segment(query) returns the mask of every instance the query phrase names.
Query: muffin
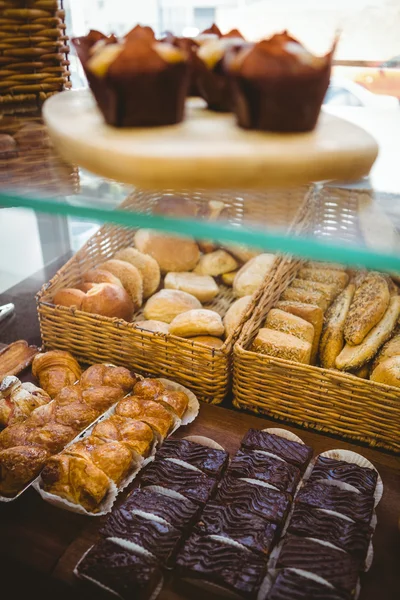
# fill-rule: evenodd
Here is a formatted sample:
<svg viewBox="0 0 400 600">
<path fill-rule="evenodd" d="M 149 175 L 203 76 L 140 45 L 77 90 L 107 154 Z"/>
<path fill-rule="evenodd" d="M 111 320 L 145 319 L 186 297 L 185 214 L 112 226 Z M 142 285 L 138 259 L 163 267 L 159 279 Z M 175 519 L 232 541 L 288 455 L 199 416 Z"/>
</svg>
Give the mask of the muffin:
<svg viewBox="0 0 400 600">
<path fill-rule="evenodd" d="M 324 97 L 329 84 L 332 58 L 336 43 L 328 54 L 322 57 L 316 57 L 306 50 L 299 42 L 284 31 L 258 43 L 226 56 L 224 66 L 232 78 L 233 110 L 240 126 L 247 129 L 255 129 L 276 132 L 303 132 L 310 131 L 315 127 Z"/>
<path fill-rule="evenodd" d="M 112 37 L 108 38 L 97 32 L 73 40 L 97 103 L 107 123 L 117 127 L 135 127 L 160 126 L 178 123 L 183 119 L 185 98 L 188 84 L 189 70 L 187 55 L 184 51 L 168 43 L 157 42 L 150 28 L 137 26 L 119 41 Z"/>
</svg>

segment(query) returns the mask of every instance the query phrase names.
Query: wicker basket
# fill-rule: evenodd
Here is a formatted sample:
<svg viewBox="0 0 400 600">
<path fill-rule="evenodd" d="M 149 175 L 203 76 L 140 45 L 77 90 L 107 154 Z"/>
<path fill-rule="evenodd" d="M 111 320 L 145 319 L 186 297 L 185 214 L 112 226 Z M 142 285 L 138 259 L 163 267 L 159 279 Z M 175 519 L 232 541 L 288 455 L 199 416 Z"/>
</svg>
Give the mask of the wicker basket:
<svg viewBox="0 0 400 600">
<path fill-rule="evenodd" d="M 366 380 L 335 370 L 330 370 L 267 356 L 248 349 L 270 310 L 294 278 L 303 261 L 283 257 L 274 274 L 273 280 L 260 296 L 258 305 L 244 326 L 233 352 L 233 402 L 236 407 L 354 440 L 400 453 L 400 389 Z M 359 211 L 357 205 L 366 200 L 367 192 L 328 189 L 322 191 L 322 198 L 316 200 L 314 215 L 317 219 L 312 225 L 313 231 L 321 235 L 332 230 L 334 235 L 346 221 L 358 218 Z M 349 230 L 350 242 L 363 235 L 362 226 L 358 229 L 356 221 Z M 329 229 L 325 227 L 324 223 L 330 223 Z"/>
<path fill-rule="evenodd" d="M 69 79 L 68 64 L 69 48 L 67 44 L 68 38 L 65 34 L 64 12 L 61 0 L 0 0 L 0 114 L 33 113 L 39 109 L 46 98 L 71 86 Z"/>
<path fill-rule="evenodd" d="M 37 303 L 43 344 L 47 348 L 68 350 L 83 361 L 92 362 L 108 361 L 133 368 L 138 371 L 171 378 L 190 388 L 204 401 L 211 403 L 220 403 L 227 393 L 230 383 L 232 346 L 240 331 L 240 326 L 233 336 L 229 337 L 220 349 L 213 349 L 192 341 L 167 334 L 153 333 L 138 329 L 134 322 L 143 319 L 142 310 L 135 314 L 132 323 L 91 314 L 69 308 L 54 305 L 51 300 L 55 292 L 63 287 L 73 286 L 82 280 L 82 273 L 115 254 L 117 250 L 132 245 L 135 230 L 108 225 L 101 228 L 89 241 L 57 274 L 38 294 Z M 188 197 L 200 205 L 210 199 L 223 201 L 231 223 L 239 224 L 255 218 L 261 223 L 278 222 L 287 229 L 296 214 L 307 215 L 312 204 L 308 199 L 313 193 L 304 189 L 248 196 L 244 193 L 229 194 L 222 192 L 179 192 L 180 196 Z M 161 194 L 138 191 L 124 202 L 123 208 L 149 213 Z M 231 288 L 221 285 L 221 292 L 207 307 L 214 309 L 223 316 L 234 299 Z M 261 287 L 244 317 L 243 322 L 254 308 L 262 291 Z M 267 287 L 273 278 L 273 268 L 265 283 Z M 281 261 L 277 257 L 276 266 Z"/>
</svg>

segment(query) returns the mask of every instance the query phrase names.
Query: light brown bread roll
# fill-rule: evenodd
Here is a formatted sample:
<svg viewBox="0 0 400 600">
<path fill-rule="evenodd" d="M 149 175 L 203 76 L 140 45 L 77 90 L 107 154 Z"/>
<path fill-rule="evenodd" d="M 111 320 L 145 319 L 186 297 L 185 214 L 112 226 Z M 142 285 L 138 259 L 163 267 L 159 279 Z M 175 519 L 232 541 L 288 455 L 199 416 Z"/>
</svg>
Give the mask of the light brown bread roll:
<svg viewBox="0 0 400 600">
<path fill-rule="evenodd" d="M 386 342 L 382 347 L 375 358 L 372 366 L 372 370 L 375 370 L 380 363 L 394 356 L 400 355 L 400 326 L 395 331 L 393 337 Z"/>
<path fill-rule="evenodd" d="M 113 258 L 127 262 L 137 268 L 142 277 L 143 285 L 143 298 L 147 299 L 150 296 L 155 293 L 159 286 L 161 277 L 160 268 L 156 260 L 148 254 L 143 253 L 134 248 L 130 247 L 118 251 Z"/>
<path fill-rule="evenodd" d="M 233 291 L 236 296 L 240 297 L 253 294 L 260 286 L 263 282 L 267 274 L 272 268 L 275 262 L 275 255 L 266 253 L 258 255 L 250 260 L 244 265 L 239 270 L 235 277 L 233 284 Z"/>
<path fill-rule="evenodd" d="M 266 328 L 261 328 L 252 345 L 252 350 L 274 357 L 293 361 L 305 364 L 309 364 L 311 355 L 311 344 L 292 335 L 278 331 Z"/>
<path fill-rule="evenodd" d="M 295 288 L 290 286 L 282 293 L 280 299 L 286 301 L 294 301 L 301 302 L 307 304 L 311 304 L 319 306 L 324 313 L 328 307 L 329 303 L 327 301 L 325 296 L 321 292 L 314 290 L 307 290 L 300 288 Z"/>
<path fill-rule="evenodd" d="M 249 261 L 264 252 L 260 249 L 252 248 L 242 244 L 230 244 L 225 246 L 226 250 L 241 262 L 245 263 Z"/>
<path fill-rule="evenodd" d="M 221 348 L 224 344 L 223 340 L 217 337 L 209 336 L 197 336 L 193 337 L 187 338 L 197 343 L 199 343 L 207 346 L 211 348 L 217 349 Z"/>
<path fill-rule="evenodd" d="M 329 306 L 337 296 L 341 292 L 342 288 L 333 283 L 332 284 L 328 283 L 314 282 L 316 281 L 295 278 L 291 284 L 291 287 L 304 289 L 307 290 L 319 291 L 324 295 L 327 301 Z"/>
<path fill-rule="evenodd" d="M 200 259 L 194 271 L 196 273 L 203 275 L 218 276 L 237 269 L 238 265 L 237 261 L 229 254 L 224 250 L 220 249 L 213 252 L 203 255 Z"/>
<path fill-rule="evenodd" d="M 223 321 L 225 328 L 225 332 L 226 338 L 233 334 L 239 325 L 244 314 L 252 298 L 251 294 L 240 298 L 235 301 L 229 308 L 224 317 Z"/>
<path fill-rule="evenodd" d="M 82 304 L 82 310 L 88 312 L 109 317 L 116 317 L 129 321 L 133 318 L 134 306 L 131 298 L 125 289 L 118 285 L 103 283 L 98 284 L 93 284 L 93 286 L 86 294 Z"/>
<path fill-rule="evenodd" d="M 81 309 L 83 301 L 85 297 L 85 293 L 80 290 L 72 288 L 63 288 L 57 291 L 53 297 L 53 301 L 55 305 L 67 306 L 71 307 L 73 306 L 77 308 L 77 309 Z"/>
<path fill-rule="evenodd" d="M 130 296 L 133 302 L 135 311 L 142 306 L 143 298 L 143 282 L 142 277 L 138 269 L 132 265 L 124 261 L 112 259 L 101 264 L 100 268 L 108 271 L 120 279 L 123 286 Z"/>
<path fill-rule="evenodd" d="M 135 322 L 135 326 L 141 329 L 152 332 L 169 333 L 169 325 L 165 322 L 154 320 L 144 320 Z"/>
<path fill-rule="evenodd" d="M 110 283 L 116 285 L 122 286 L 123 287 L 120 279 L 114 275 L 109 271 L 101 269 L 91 269 L 83 274 L 82 278 L 83 282 L 88 283 Z"/>
<path fill-rule="evenodd" d="M 273 308 L 268 312 L 264 326 L 265 328 L 279 331 L 293 335 L 298 338 L 312 344 L 314 337 L 314 327 L 310 323 L 298 316 L 288 313 L 277 308 Z"/>
<path fill-rule="evenodd" d="M 160 232 L 141 229 L 136 232 L 134 239 L 135 245 L 139 251 L 152 256 L 157 261 L 162 273 L 171 272 L 191 271 L 196 265 L 200 257 L 200 252 L 197 244 L 193 239 L 188 237 L 168 236 Z"/>
<path fill-rule="evenodd" d="M 334 283 L 338 285 L 341 289 L 344 289 L 348 283 L 349 279 L 348 275 L 345 271 L 341 271 L 337 269 L 313 268 L 305 267 L 300 269 L 297 275 L 298 278 L 316 281 L 323 283 Z"/>
<path fill-rule="evenodd" d="M 196 297 L 201 303 L 209 302 L 219 294 L 219 288 L 214 279 L 208 275 L 200 275 L 196 273 L 188 272 L 177 273 L 171 272 L 165 276 L 164 283 L 165 289 L 174 289 L 186 292 Z"/>
<path fill-rule="evenodd" d="M 390 336 L 400 315 L 400 296 L 392 296 L 390 300 L 389 306 L 385 314 L 381 320 L 367 335 L 360 345 L 354 346 L 346 344 L 336 360 L 336 368 L 347 371 L 357 369 L 361 367 L 372 359 L 380 348 Z"/>
<path fill-rule="evenodd" d="M 197 336 L 210 336 L 221 337 L 224 333 L 224 327 L 220 315 L 214 311 L 205 309 L 194 309 L 178 315 L 174 319 L 170 324 L 170 333 L 174 335 L 187 338 Z"/>
<path fill-rule="evenodd" d="M 148 300 L 144 308 L 144 315 L 147 320 L 153 320 L 162 321 L 166 323 L 171 323 L 176 316 L 187 311 L 194 309 L 201 308 L 201 304 L 199 300 L 190 294 L 177 290 L 162 289 L 151 297 Z"/>
<path fill-rule="evenodd" d="M 315 305 L 292 301 L 279 301 L 276 305 L 276 307 L 284 311 L 298 316 L 312 324 L 314 328 L 314 337 L 312 345 L 311 360 L 311 364 L 316 364 L 317 357 L 324 317 L 322 309 Z"/>
<path fill-rule="evenodd" d="M 346 320 L 344 330 L 344 335 L 346 342 L 352 345 L 356 345 L 360 344 L 372 328 L 381 320 L 389 305 L 390 295 L 388 284 L 386 278 L 378 273 L 371 272 L 367 276 L 363 278 L 360 284 L 356 289 Z"/>
<path fill-rule="evenodd" d="M 238 271 L 237 270 L 235 271 L 230 271 L 232 272 L 222 274 L 221 279 L 224 284 L 231 287 L 233 286 L 233 283 L 236 275 Z"/>
<path fill-rule="evenodd" d="M 323 330 L 320 343 L 319 352 L 320 363 L 322 367 L 330 369 L 335 368 L 336 359 L 342 350 L 345 344 L 344 337 L 344 328 L 347 316 L 355 290 L 355 284 L 349 284 L 337 298 L 328 310 L 324 321 Z"/>
<path fill-rule="evenodd" d="M 396 387 L 400 387 L 400 356 L 394 356 L 381 362 L 374 370 L 371 374 L 370 379 L 373 381 Z"/>
</svg>

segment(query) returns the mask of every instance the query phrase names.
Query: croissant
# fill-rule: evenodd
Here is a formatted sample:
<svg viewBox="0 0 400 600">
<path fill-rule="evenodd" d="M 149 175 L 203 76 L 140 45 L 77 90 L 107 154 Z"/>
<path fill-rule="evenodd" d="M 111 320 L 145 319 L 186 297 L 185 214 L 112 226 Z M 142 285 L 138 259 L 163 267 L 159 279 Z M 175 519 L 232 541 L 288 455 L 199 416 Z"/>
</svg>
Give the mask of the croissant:
<svg viewBox="0 0 400 600">
<path fill-rule="evenodd" d="M 80 384 L 83 389 L 91 387 L 98 387 L 105 386 L 121 388 L 124 393 L 124 395 L 132 391 L 137 379 L 129 370 L 123 367 L 118 367 L 113 365 L 99 364 L 90 367 L 83 373 L 80 379 Z"/>
<path fill-rule="evenodd" d="M 39 447 L 19 446 L 11 447 L 0 451 L 0 494 L 7 496 L 12 496 L 22 489 L 33 479 L 37 476 L 48 458 L 50 454 L 44 449 Z"/>
<path fill-rule="evenodd" d="M 77 456 L 62 453 L 50 458 L 43 470 L 41 476 L 44 490 L 61 497 L 75 504 L 79 504 L 87 510 L 91 512 L 95 511 L 109 490 L 110 484 L 110 480 L 105 473 L 90 460 L 86 460 Z"/>
<path fill-rule="evenodd" d="M 128 396 L 120 401 L 116 406 L 115 413 L 120 416 L 140 420 L 145 422 L 164 439 L 172 429 L 174 424 L 174 420 L 170 412 L 158 403 L 138 396 Z"/>
<path fill-rule="evenodd" d="M 3 430 L 0 434 L 0 449 L 11 448 L 15 446 L 22 446 L 27 445 L 27 438 L 31 430 L 27 425 L 26 421 L 23 423 L 19 423 L 9 426 Z"/>
<path fill-rule="evenodd" d="M 17 377 L 11 376 L 5 378 L 0 385 L 0 425 L 5 427 L 12 424 L 24 421 L 36 407 L 47 404 L 50 400 L 50 396 L 43 390 L 30 383 L 22 383 Z"/>
<path fill-rule="evenodd" d="M 112 416 L 96 424 L 92 431 L 92 435 L 106 441 L 124 441 L 128 447 L 142 456 L 148 456 L 154 438 L 152 428 L 147 424 L 141 421 L 123 417 L 118 415 L 112 415 Z"/>
<path fill-rule="evenodd" d="M 37 428 L 29 429 L 25 441 L 26 445 L 34 445 L 45 449 L 52 455 L 61 451 L 65 446 L 68 443 L 76 436 L 76 430 L 69 426 L 54 422 L 52 422 Z"/>
<path fill-rule="evenodd" d="M 133 458 L 132 452 L 124 442 L 112 441 L 105 441 L 97 437 L 91 435 L 71 445 L 64 451 L 64 454 L 79 457 L 91 462 L 100 469 L 111 479 L 118 485 L 127 474 L 132 464 Z"/>
<path fill-rule="evenodd" d="M 56 350 L 41 354 L 37 354 L 34 359 L 32 365 L 32 374 L 39 379 L 40 387 L 46 391 L 53 399 L 64 386 L 71 385 L 77 381 L 81 375 L 81 370 L 79 364 L 70 353 Z"/>
<path fill-rule="evenodd" d="M 171 411 L 180 418 L 182 418 L 188 407 L 189 402 L 189 398 L 185 393 L 180 391 L 175 391 L 167 390 L 156 397 L 155 401 L 159 403 L 166 408 Z"/>
<path fill-rule="evenodd" d="M 160 394 L 164 392 L 166 388 L 161 382 L 155 379 L 146 378 L 135 384 L 133 392 L 135 396 L 140 396 L 148 399 L 153 400 Z"/>
</svg>

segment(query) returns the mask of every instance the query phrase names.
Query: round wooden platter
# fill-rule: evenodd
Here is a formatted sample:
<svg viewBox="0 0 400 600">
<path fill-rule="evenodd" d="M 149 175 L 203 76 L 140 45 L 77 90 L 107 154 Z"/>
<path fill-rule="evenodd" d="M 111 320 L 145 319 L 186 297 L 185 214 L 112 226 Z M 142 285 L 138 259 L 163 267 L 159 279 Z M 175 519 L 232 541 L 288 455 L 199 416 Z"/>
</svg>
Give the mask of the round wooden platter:
<svg viewBox="0 0 400 600">
<path fill-rule="evenodd" d="M 43 115 L 56 148 L 64 158 L 101 176 L 125 183 L 153 189 L 165 188 L 226 188 L 231 189 L 285 187 L 323 180 L 355 180 L 368 174 L 377 156 L 378 147 L 373 137 L 358 126 L 332 115 L 322 112 L 314 132 L 297 134 L 279 134 L 244 130 L 236 126 L 234 115 L 209 111 L 201 99 L 194 98 L 187 101 L 186 118 L 181 124 L 163 127 L 119 129 L 106 125 L 89 90 L 77 90 L 61 93 L 48 99 L 44 106 Z"/>
</svg>

